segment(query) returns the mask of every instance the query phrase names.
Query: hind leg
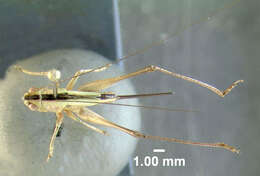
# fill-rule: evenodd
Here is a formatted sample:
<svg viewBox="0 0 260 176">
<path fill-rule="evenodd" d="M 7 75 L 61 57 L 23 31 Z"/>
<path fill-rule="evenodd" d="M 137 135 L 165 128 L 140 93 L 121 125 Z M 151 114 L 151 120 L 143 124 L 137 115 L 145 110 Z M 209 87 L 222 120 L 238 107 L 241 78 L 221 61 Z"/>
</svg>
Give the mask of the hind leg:
<svg viewBox="0 0 260 176">
<path fill-rule="evenodd" d="M 223 143 L 210 143 L 196 142 L 183 140 L 174 138 L 170 138 L 157 136 L 146 135 L 137 131 L 132 130 L 121 126 L 107 120 L 98 114 L 88 109 L 84 108 L 85 109 L 82 108 L 78 109 L 71 110 L 75 113 L 83 120 L 91 123 L 105 126 L 110 127 L 117 129 L 134 137 L 139 138 L 155 140 L 165 141 L 177 143 L 193 145 L 205 147 L 222 148 L 230 151 L 233 152 L 240 153 L 238 152 L 240 151 L 233 147 Z"/>
<path fill-rule="evenodd" d="M 95 131 L 104 135 L 107 135 L 107 132 L 99 129 L 91 125 L 90 125 L 84 121 L 80 119 L 80 118 L 73 114 L 73 112 L 67 109 L 63 111 L 69 116 L 67 117 L 69 117 L 74 120 L 91 129 Z"/>
<path fill-rule="evenodd" d="M 199 85 L 208 89 L 220 96 L 223 97 L 226 95 L 235 87 L 240 83 L 244 81 L 242 80 L 238 80 L 231 84 L 228 88 L 223 91 L 222 91 L 218 89 L 213 86 L 201 81 L 194 79 L 190 77 L 186 76 L 173 72 L 167 70 L 156 66 L 151 65 L 137 71 L 124 75 L 116 77 L 101 80 L 97 80 L 86 84 L 79 87 L 79 90 L 82 91 L 100 91 L 107 88 L 116 83 L 122 80 L 126 79 L 143 74 L 145 73 L 158 71 L 164 74 L 170 75 L 170 76 L 185 80 Z"/>
</svg>

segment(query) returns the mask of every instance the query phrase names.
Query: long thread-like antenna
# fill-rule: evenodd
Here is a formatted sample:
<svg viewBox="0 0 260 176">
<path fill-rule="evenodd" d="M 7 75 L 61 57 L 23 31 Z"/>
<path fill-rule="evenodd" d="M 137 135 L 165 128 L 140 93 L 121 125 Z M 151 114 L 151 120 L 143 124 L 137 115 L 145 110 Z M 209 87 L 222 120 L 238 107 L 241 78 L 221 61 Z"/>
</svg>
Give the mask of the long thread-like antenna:
<svg viewBox="0 0 260 176">
<path fill-rule="evenodd" d="M 170 39 L 174 38 L 175 37 L 181 33 L 194 25 L 196 25 L 206 21 L 210 18 L 211 18 L 220 12 L 226 9 L 232 8 L 234 6 L 239 2 L 241 1 L 239 0 L 235 0 L 221 8 L 218 9 L 207 16 L 199 19 L 198 21 L 195 21 L 191 23 L 186 25 L 182 28 L 175 32 L 176 33 L 171 34 L 165 38 L 158 41 L 155 41 L 153 42 L 149 45 L 143 48 L 127 54 L 127 55 L 122 57 L 118 59 L 113 63 L 118 63 L 132 56 L 138 55 L 143 53 L 152 48 L 156 46 L 159 46 L 165 43 Z"/>
<path fill-rule="evenodd" d="M 194 25 L 196 25 L 206 21 L 222 11 L 233 7 L 242 0 L 235 0 L 221 8 L 218 9 L 207 16 L 199 19 L 200 20 L 198 20 L 186 25 L 174 33 L 169 35 L 166 38 L 152 42 L 151 44 L 143 48 L 130 53 L 120 58 L 119 58 L 107 65 L 109 65 L 108 67 L 113 64 L 117 64 L 125 60 L 130 57 L 144 53 L 148 50 L 154 48 L 152 47 L 159 46 L 165 44 L 168 40 L 173 38 Z M 72 78 L 80 76 L 84 74 L 86 73 L 84 73 L 79 75 L 63 79 L 64 80 L 59 80 L 59 83 L 63 82 Z M 88 73 L 93 72 L 100 68 L 96 68 L 88 72 Z"/>
<path fill-rule="evenodd" d="M 123 106 L 130 107 L 141 108 L 155 110 L 171 111 L 176 112 L 199 112 L 199 110 L 186 109 L 178 108 L 168 108 L 156 106 L 142 105 L 135 105 L 131 104 L 117 103 L 107 102 L 93 101 L 89 101 L 85 100 L 87 101 L 79 100 L 66 100 L 66 102 L 73 102 L 90 103 L 96 103 L 97 105 L 101 104 L 99 105 L 108 105 Z M 65 100 L 55 100 L 56 102 L 63 101 Z"/>
</svg>

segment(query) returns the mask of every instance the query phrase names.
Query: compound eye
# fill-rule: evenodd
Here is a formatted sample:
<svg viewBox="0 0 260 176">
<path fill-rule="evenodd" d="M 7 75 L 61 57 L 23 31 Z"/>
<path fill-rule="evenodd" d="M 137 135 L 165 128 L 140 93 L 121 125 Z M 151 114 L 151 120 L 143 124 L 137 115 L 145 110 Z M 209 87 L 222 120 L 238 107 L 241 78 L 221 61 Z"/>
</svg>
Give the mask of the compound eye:
<svg viewBox="0 0 260 176">
<path fill-rule="evenodd" d="M 39 108 L 34 104 L 30 103 L 28 106 L 30 110 L 35 111 Z"/>
</svg>

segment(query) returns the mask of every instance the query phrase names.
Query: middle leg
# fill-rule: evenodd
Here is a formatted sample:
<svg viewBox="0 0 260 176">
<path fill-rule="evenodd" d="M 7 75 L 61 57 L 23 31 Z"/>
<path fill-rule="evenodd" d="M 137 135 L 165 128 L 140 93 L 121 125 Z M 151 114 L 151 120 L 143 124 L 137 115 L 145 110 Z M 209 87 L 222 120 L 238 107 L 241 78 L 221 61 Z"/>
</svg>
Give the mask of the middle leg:
<svg viewBox="0 0 260 176">
<path fill-rule="evenodd" d="M 54 142 L 56 138 L 57 134 L 62 123 L 63 119 L 64 116 L 63 116 L 62 112 L 56 112 L 56 123 L 54 131 L 52 136 L 51 139 L 49 146 L 49 151 L 48 156 L 46 160 L 48 162 L 51 157 L 53 156 L 54 146 Z"/>
<path fill-rule="evenodd" d="M 113 64 L 107 64 L 105 65 L 94 69 L 90 69 L 80 70 L 76 72 L 69 82 L 66 87 L 67 90 L 72 90 L 78 79 L 78 78 L 84 74 L 86 74 L 92 72 L 100 72 L 105 70 Z"/>
</svg>

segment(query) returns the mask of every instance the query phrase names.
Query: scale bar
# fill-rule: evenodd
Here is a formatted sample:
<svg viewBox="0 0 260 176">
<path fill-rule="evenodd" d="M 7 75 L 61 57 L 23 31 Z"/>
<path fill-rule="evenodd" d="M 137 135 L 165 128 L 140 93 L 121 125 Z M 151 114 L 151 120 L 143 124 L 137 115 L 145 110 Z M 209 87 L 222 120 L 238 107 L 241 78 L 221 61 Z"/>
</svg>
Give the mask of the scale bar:
<svg viewBox="0 0 260 176">
<path fill-rule="evenodd" d="M 153 149 L 153 152 L 156 153 L 164 153 L 165 151 L 165 149 Z"/>
</svg>

